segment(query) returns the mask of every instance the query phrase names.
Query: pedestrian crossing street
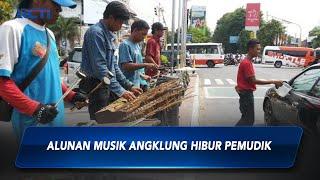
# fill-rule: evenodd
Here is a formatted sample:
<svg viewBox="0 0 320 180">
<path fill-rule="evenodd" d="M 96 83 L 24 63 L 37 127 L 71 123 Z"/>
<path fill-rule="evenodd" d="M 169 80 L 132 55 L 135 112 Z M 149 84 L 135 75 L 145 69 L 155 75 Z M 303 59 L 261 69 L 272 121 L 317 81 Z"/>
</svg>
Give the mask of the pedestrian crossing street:
<svg viewBox="0 0 320 180">
<path fill-rule="evenodd" d="M 225 79 L 220 79 L 216 78 L 218 79 L 203 79 L 202 84 L 202 86 L 235 86 L 237 84 L 235 79 L 229 79 L 231 78 Z M 271 80 L 278 80 L 276 79 L 268 79 Z M 288 80 L 282 79 L 283 81 L 287 81 Z M 263 85 L 266 86 L 273 86 L 271 85 Z M 265 79 L 259 79 L 262 80 L 267 80 Z"/>
</svg>

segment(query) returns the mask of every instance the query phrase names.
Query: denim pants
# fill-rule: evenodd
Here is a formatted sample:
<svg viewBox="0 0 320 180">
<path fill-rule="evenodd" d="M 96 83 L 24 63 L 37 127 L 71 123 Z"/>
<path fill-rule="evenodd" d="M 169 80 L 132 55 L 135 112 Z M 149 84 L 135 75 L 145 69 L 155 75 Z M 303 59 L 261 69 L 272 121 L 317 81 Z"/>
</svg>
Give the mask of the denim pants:
<svg viewBox="0 0 320 180">
<path fill-rule="evenodd" d="M 236 126 L 252 126 L 254 123 L 255 114 L 254 113 L 254 99 L 253 92 L 251 91 L 241 91 L 239 94 L 240 97 L 239 102 L 240 106 L 239 108 L 242 115 L 240 120 L 237 122 Z"/>
<path fill-rule="evenodd" d="M 96 120 L 96 118 L 95 113 L 107 106 L 110 102 L 110 90 L 108 86 L 106 85 L 102 85 L 88 97 L 89 99 L 89 103 L 88 108 L 91 120 Z M 97 79 L 93 78 L 86 78 L 82 80 L 79 85 L 80 91 L 81 91 L 86 94 L 87 94 L 98 85 L 101 81 Z"/>
</svg>

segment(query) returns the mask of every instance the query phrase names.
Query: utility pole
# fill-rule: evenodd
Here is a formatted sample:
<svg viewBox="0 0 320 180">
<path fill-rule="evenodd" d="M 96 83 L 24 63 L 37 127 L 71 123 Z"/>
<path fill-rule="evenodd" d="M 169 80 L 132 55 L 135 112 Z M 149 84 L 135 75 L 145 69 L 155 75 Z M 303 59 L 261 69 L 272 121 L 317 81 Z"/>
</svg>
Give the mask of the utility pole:
<svg viewBox="0 0 320 180">
<path fill-rule="evenodd" d="M 182 21 L 182 29 L 181 48 L 182 53 L 181 60 L 181 66 L 184 67 L 185 67 L 186 63 L 186 43 L 187 27 L 187 0 L 183 0 L 182 17 L 183 18 Z"/>
<path fill-rule="evenodd" d="M 178 12 L 178 24 L 177 39 L 177 46 L 178 56 L 179 64 L 177 65 L 180 65 L 181 57 L 181 49 L 180 51 L 181 47 L 180 49 L 181 43 L 181 20 L 182 6 L 181 8 L 182 4 L 182 0 L 177 0 L 179 1 Z"/>
<path fill-rule="evenodd" d="M 176 5 L 176 0 L 172 0 L 172 24 L 171 33 L 172 31 L 171 38 L 171 76 L 173 75 L 174 61 L 174 41 L 175 25 L 175 13 L 176 7 L 175 3 Z"/>
</svg>

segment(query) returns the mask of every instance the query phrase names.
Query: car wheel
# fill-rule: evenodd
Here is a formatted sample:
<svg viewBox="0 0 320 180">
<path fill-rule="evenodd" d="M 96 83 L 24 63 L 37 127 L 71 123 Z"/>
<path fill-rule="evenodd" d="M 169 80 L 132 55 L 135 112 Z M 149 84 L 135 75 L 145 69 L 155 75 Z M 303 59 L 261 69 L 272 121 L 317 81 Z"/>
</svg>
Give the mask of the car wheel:
<svg viewBox="0 0 320 180">
<path fill-rule="evenodd" d="M 207 66 L 210 68 L 214 68 L 215 66 L 215 64 L 211 61 L 207 61 Z"/>
<path fill-rule="evenodd" d="M 275 62 L 274 66 L 277 68 L 281 68 L 282 64 L 282 62 L 278 61 L 276 62 Z"/>
<path fill-rule="evenodd" d="M 265 124 L 268 125 L 275 125 L 276 123 L 276 121 L 273 114 L 272 106 L 270 100 L 266 100 L 265 104 L 264 105 L 264 116 Z"/>
</svg>

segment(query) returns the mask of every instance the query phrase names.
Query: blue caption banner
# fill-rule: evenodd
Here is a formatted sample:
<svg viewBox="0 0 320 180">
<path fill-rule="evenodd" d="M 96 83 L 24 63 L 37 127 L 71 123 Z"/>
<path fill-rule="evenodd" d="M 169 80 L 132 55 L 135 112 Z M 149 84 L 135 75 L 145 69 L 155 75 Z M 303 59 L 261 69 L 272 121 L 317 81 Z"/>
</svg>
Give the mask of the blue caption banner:
<svg viewBox="0 0 320 180">
<path fill-rule="evenodd" d="M 167 169 L 174 168 L 207 168 L 289 168 L 293 166 L 296 156 L 303 131 L 300 127 L 295 127 L 290 127 L 53 127 L 31 127 L 26 130 L 20 147 L 16 162 L 16 166 L 20 168 L 95 168 L 120 169 L 127 168 L 132 169 L 137 168 L 141 169 L 148 168 L 163 168 Z"/>
</svg>

